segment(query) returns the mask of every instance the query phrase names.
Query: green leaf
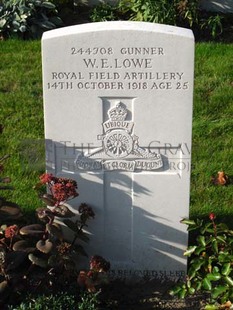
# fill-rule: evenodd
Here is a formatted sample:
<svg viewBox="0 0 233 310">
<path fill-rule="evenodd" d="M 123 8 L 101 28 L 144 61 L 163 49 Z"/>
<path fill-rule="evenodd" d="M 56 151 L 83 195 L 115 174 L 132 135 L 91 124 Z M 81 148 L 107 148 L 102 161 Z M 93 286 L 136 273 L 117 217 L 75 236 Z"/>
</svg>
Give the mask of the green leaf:
<svg viewBox="0 0 233 310">
<path fill-rule="evenodd" d="M 169 291 L 169 295 L 173 296 L 177 295 L 182 288 L 181 286 L 176 286 Z"/>
<path fill-rule="evenodd" d="M 48 21 L 44 21 L 42 22 L 38 22 L 38 25 L 43 28 L 48 29 L 52 29 L 57 27 L 52 23 Z"/>
<path fill-rule="evenodd" d="M 196 275 L 196 270 L 192 268 L 190 268 L 188 272 L 188 276 L 190 280 L 194 278 Z"/>
<path fill-rule="evenodd" d="M 191 287 L 188 289 L 188 293 L 191 295 L 193 295 L 195 292 L 195 288 Z"/>
<path fill-rule="evenodd" d="M 180 222 L 180 223 L 188 225 L 196 225 L 196 222 L 193 220 L 186 219 L 182 219 Z"/>
<path fill-rule="evenodd" d="M 50 9 L 55 9 L 56 7 L 53 3 L 49 2 L 43 2 L 43 4 L 42 2 L 40 6 L 43 7 Z"/>
<path fill-rule="evenodd" d="M 21 14 L 23 15 L 20 15 L 21 20 L 25 20 L 27 17 L 27 15 L 25 14 Z"/>
<path fill-rule="evenodd" d="M 203 222 L 203 220 L 201 219 L 197 219 L 196 222 L 198 226 L 202 226 Z"/>
<path fill-rule="evenodd" d="M 187 289 L 186 288 L 182 288 L 178 293 L 178 298 L 183 299 L 184 299 L 187 293 Z"/>
<path fill-rule="evenodd" d="M 219 273 L 209 273 L 207 276 L 207 278 L 211 281 L 217 281 L 221 279 L 221 274 Z"/>
<path fill-rule="evenodd" d="M 57 26 L 63 26 L 64 24 L 61 18 L 57 16 L 52 16 L 54 17 L 50 17 L 50 22 L 51 22 Z"/>
<path fill-rule="evenodd" d="M 216 239 L 222 243 L 226 243 L 226 241 L 224 237 L 222 236 L 217 236 Z"/>
<path fill-rule="evenodd" d="M 230 287 L 229 290 L 229 300 L 233 300 L 233 287 Z"/>
<path fill-rule="evenodd" d="M 214 232 L 213 228 L 210 228 L 212 225 L 211 221 L 210 223 L 205 224 L 204 227 L 202 227 L 200 228 L 200 232 L 202 235 L 207 231 L 211 230 L 211 232 Z"/>
<path fill-rule="evenodd" d="M 199 260 L 192 265 L 192 268 L 194 268 L 196 272 L 197 271 L 198 271 L 205 262 L 203 259 L 201 259 Z"/>
<path fill-rule="evenodd" d="M 231 277 L 227 276 L 225 276 L 224 279 L 230 286 L 233 286 L 233 279 Z"/>
<path fill-rule="evenodd" d="M 212 272 L 214 274 L 219 273 L 220 269 L 218 268 L 220 267 L 214 266 Z"/>
<path fill-rule="evenodd" d="M 210 280 L 206 277 L 202 282 L 202 286 L 205 290 L 210 291 L 211 291 L 212 287 Z"/>
<path fill-rule="evenodd" d="M 184 251 L 184 256 L 190 256 L 193 252 L 194 254 L 195 249 L 196 251 L 197 246 L 190 246 L 190 248 L 189 246 L 185 252 Z"/>
<path fill-rule="evenodd" d="M 7 21 L 6 19 L 2 18 L 0 20 L 0 29 L 3 28 Z"/>
<path fill-rule="evenodd" d="M 12 23 L 13 25 L 15 21 L 18 22 L 20 22 L 20 15 L 19 17 L 18 13 L 15 12 L 14 15 L 14 21 Z"/>
<path fill-rule="evenodd" d="M 221 270 L 221 274 L 225 276 L 228 276 L 230 274 L 231 270 L 231 263 L 225 263 L 222 268 Z"/>
<path fill-rule="evenodd" d="M 201 235 L 200 234 L 197 238 L 197 242 L 202 246 L 205 247 L 206 246 L 205 237 Z"/>
<path fill-rule="evenodd" d="M 197 230 L 198 227 L 196 226 L 189 226 L 187 230 L 190 232 L 191 231 Z"/>
<path fill-rule="evenodd" d="M 224 223 L 219 223 L 217 226 L 218 233 L 220 231 L 228 231 L 229 230 L 228 226 Z"/>
<path fill-rule="evenodd" d="M 27 26 L 23 25 L 22 26 L 21 25 L 19 29 L 20 31 L 21 32 L 25 32 L 26 31 L 26 27 Z"/>
<path fill-rule="evenodd" d="M 229 254 L 230 253 L 224 252 L 219 252 L 218 259 L 219 262 L 222 263 L 227 262 L 225 263 L 229 262 L 230 259 Z"/>
<path fill-rule="evenodd" d="M 202 285 L 202 282 L 199 280 L 195 282 L 195 287 L 196 291 L 200 290 Z"/>
<path fill-rule="evenodd" d="M 20 23 L 15 20 L 12 22 L 12 24 L 13 26 L 18 29 L 20 27 Z"/>
<path fill-rule="evenodd" d="M 196 248 L 195 253 L 195 254 L 200 255 L 200 253 L 205 252 L 206 248 L 205 246 L 200 246 Z"/>
<path fill-rule="evenodd" d="M 227 291 L 225 290 L 229 289 L 225 286 L 219 286 L 215 287 L 212 291 L 212 297 L 213 299 L 217 299 L 219 295 L 220 295 L 225 292 Z"/>
<path fill-rule="evenodd" d="M 218 243 L 216 239 L 213 239 L 212 244 L 212 248 L 213 250 L 217 255 L 218 251 Z"/>
<path fill-rule="evenodd" d="M 217 310 L 220 308 L 216 305 L 207 304 L 204 309 L 205 310 Z"/>
</svg>

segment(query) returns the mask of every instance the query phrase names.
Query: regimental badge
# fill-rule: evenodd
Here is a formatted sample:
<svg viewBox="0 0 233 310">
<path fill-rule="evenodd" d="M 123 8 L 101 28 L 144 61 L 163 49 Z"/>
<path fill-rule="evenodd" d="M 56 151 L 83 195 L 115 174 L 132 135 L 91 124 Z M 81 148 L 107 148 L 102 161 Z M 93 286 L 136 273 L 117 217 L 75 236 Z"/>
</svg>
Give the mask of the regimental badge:
<svg viewBox="0 0 233 310">
<path fill-rule="evenodd" d="M 139 137 L 133 134 L 134 123 L 131 121 L 127 121 L 126 118 L 128 113 L 122 102 L 118 102 L 115 107 L 111 108 L 108 112 L 109 119 L 102 124 L 103 130 L 103 134 L 97 136 L 97 140 L 102 140 L 102 147 L 94 149 L 90 152 L 83 155 L 79 155 L 75 160 L 75 164 L 78 169 L 85 170 L 97 170 L 101 169 L 106 170 L 126 170 L 130 171 L 139 170 L 153 170 L 161 168 L 163 165 L 162 159 L 160 154 L 157 154 L 139 146 Z"/>
</svg>

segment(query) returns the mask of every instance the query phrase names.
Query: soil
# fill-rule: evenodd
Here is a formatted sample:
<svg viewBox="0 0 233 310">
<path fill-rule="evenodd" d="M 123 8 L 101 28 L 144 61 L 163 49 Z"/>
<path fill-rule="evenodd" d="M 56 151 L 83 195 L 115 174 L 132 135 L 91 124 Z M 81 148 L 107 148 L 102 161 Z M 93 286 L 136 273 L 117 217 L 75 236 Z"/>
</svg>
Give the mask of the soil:
<svg viewBox="0 0 233 310">
<path fill-rule="evenodd" d="M 101 309 L 108 309 L 115 310 L 113 309 L 124 310 L 134 310 L 165 309 L 195 310 L 199 310 L 203 308 L 206 303 L 208 299 L 208 295 L 202 294 L 197 295 L 193 295 L 184 299 L 179 299 L 175 297 L 169 295 L 168 291 L 176 284 L 173 282 L 162 282 L 158 280 L 145 281 L 135 284 L 128 284 L 124 282 L 119 280 L 115 280 L 103 289 L 100 295 L 102 302 Z"/>
</svg>

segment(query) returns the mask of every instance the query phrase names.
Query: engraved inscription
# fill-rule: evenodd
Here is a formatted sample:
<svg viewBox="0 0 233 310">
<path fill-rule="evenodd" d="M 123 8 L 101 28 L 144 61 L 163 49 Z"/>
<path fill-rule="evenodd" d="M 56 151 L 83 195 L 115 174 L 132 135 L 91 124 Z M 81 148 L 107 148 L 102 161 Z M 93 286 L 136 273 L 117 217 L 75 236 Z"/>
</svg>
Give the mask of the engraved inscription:
<svg viewBox="0 0 233 310">
<path fill-rule="evenodd" d="M 103 47 L 96 47 L 84 49 L 82 48 L 78 48 L 72 47 L 71 50 L 71 55 L 81 55 L 85 54 L 90 55 L 107 55 L 105 54 L 109 55 L 113 54 L 113 49 L 110 47 L 107 48 Z"/>
<path fill-rule="evenodd" d="M 124 47 L 120 49 L 120 53 L 124 55 L 164 55 L 164 49 L 161 47 Z"/>
<path fill-rule="evenodd" d="M 161 47 L 123 47 L 121 48 L 120 49 L 120 54 L 125 55 L 164 55 L 164 49 Z M 108 48 L 103 47 L 99 47 L 87 48 L 86 49 L 82 48 L 78 48 L 72 47 L 71 50 L 71 55 L 109 55 L 113 54 L 113 48 L 111 47 L 106 47 Z"/>
<path fill-rule="evenodd" d="M 142 47 L 138 46 L 130 47 L 109 47 L 88 47 L 84 48 L 70 47 L 70 56 L 75 56 L 80 63 L 78 71 L 67 72 L 69 71 L 52 72 L 47 82 L 47 89 L 51 91 L 64 91 L 114 90 L 121 90 L 125 91 L 132 90 L 142 90 L 155 92 L 168 91 L 174 90 L 180 92 L 189 90 L 189 81 L 184 71 L 168 71 L 164 70 L 158 71 L 159 63 L 159 58 L 169 56 L 167 51 L 161 46 Z"/>
<path fill-rule="evenodd" d="M 141 270 L 121 269 L 111 269 L 109 273 L 110 275 L 110 277 L 122 278 L 126 278 L 132 276 L 145 276 L 150 278 L 169 279 L 184 279 L 185 277 L 185 271 L 183 270 Z"/>
</svg>

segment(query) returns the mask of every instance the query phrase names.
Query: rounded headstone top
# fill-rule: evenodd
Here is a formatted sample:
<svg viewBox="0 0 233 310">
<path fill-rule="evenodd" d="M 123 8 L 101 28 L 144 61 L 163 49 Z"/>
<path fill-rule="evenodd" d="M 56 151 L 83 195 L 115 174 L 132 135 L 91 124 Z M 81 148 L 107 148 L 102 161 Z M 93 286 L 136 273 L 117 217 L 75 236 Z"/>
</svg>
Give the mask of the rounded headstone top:
<svg viewBox="0 0 233 310">
<path fill-rule="evenodd" d="M 90 23 L 66 27 L 48 31 L 44 32 L 42 40 L 47 39 L 63 36 L 85 33 L 90 32 L 110 31 L 114 30 L 123 31 L 138 31 L 153 32 L 173 35 L 185 37 L 194 38 L 193 33 L 190 29 L 182 28 L 174 26 L 159 24 L 146 22 L 128 21 L 109 21 L 103 22 Z"/>
</svg>

